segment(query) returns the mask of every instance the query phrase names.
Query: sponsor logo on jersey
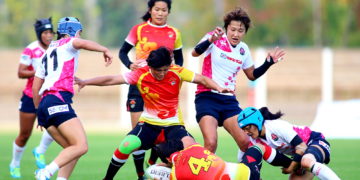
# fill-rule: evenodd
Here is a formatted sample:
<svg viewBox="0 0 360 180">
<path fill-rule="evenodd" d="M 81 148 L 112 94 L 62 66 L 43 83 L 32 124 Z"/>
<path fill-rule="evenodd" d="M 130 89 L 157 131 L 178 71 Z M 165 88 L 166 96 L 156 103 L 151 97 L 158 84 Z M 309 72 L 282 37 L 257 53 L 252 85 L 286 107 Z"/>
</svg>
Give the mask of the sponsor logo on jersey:
<svg viewBox="0 0 360 180">
<path fill-rule="evenodd" d="M 64 112 L 68 112 L 69 110 L 69 108 L 67 104 L 63 105 L 59 105 L 50 107 L 48 109 L 49 116 L 50 115 L 57 113 Z"/>
<path fill-rule="evenodd" d="M 234 58 L 230 57 L 223 53 L 221 53 L 220 56 L 221 58 L 229 60 L 238 64 L 242 64 L 242 61 Z"/>
</svg>

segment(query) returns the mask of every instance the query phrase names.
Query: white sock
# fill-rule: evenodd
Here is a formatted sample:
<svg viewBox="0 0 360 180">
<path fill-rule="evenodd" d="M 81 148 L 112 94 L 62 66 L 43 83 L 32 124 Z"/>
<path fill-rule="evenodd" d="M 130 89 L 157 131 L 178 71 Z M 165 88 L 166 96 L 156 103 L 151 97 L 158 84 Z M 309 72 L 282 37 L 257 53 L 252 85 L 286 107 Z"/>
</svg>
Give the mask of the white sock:
<svg viewBox="0 0 360 180">
<path fill-rule="evenodd" d="M 22 157 L 23 153 L 25 149 L 25 145 L 24 147 L 19 147 L 14 141 L 13 144 L 13 155 L 12 160 L 10 166 L 12 167 L 16 167 L 20 166 L 20 161 Z"/>
<path fill-rule="evenodd" d="M 36 147 L 36 152 L 39 153 L 44 154 L 46 151 L 48 147 L 53 141 L 53 139 L 47 131 L 44 131 L 44 132 L 41 139 L 39 146 Z"/>
<path fill-rule="evenodd" d="M 54 161 L 52 162 L 44 168 L 47 170 L 51 175 L 52 175 L 56 174 L 55 173 L 59 168 L 59 167 Z"/>
<path fill-rule="evenodd" d="M 66 178 L 62 177 L 57 177 L 57 179 L 55 180 L 68 180 Z"/>
<path fill-rule="evenodd" d="M 320 179 L 323 180 L 340 180 L 340 178 L 328 167 L 324 164 L 317 162 L 313 165 L 313 166 L 311 170 L 312 173 Z"/>
</svg>

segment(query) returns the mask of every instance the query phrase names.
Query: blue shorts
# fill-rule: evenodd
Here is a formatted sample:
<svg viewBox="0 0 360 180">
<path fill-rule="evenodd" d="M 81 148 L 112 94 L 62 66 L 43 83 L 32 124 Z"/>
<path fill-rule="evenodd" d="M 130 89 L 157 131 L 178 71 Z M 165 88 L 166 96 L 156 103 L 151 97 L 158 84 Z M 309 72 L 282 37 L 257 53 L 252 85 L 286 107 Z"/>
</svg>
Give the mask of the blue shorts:
<svg viewBox="0 0 360 180">
<path fill-rule="evenodd" d="M 42 99 L 39 105 L 37 114 L 38 118 L 38 124 L 43 127 L 47 128 L 53 125 L 53 126 L 57 127 L 64 122 L 78 116 L 75 113 L 75 112 L 71 106 L 72 101 L 71 99 L 73 95 L 71 93 L 67 92 L 60 92 L 61 96 L 63 97 L 64 101 L 58 98 L 57 96 L 49 94 Z"/>
<path fill-rule="evenodd" d="M 314 155 L 316 159 L 317 162 L 328 164 L 330 161 L 330 145 L 329 143 L 322 134 L 318 132 L 312 131 L 310 138 L 307 144 L 308 145 L 308 149 L 304 152 L 306 153 L 310 153 Z M 319 149 L 310 145 L 316 145 L 320 147 L 324 151 L 325 157 L 323 157 L 322 153 L 318 150 Z"/>
<path fill-rule="evenodd" d="M 19 106 L 19 111 L 27 113 L 31 113 L 35 114 L 37 110 L 36 109 L 33 102 L 33 98 L 30 97 L 23 93 L 23 95 L 20 101 Z"/>
<path fill-rule="evenodd" d="M 132 112 L 142 112 L 144 109 L 144 102 L 140 93 L 136 85 L 131 85 L 129 86 L 128 99 L 126 104 L 127 108 L 127 111 Z"/>
<path fill-rule="evenodd" d="M 219 127 L 220 126 L 222 126 L 224 121 L 228 118 L 232 117 L 239 114 L 242 111 L 237 100 L 235 96 L 222 95 L 208 91 L 209 92 L 204 92 L 197 94 L 195 99 L 196 111 L 196 118 L 198 123 L 199 123 L 202 117 L 208 115 L 209 115 L 217 119 Z"/>
<path fill-rule="evenodd" d="M 141 141 L 140 151 L 141 150 L 147 150 L 153 147 L 157 144 L 161 143 L 167 140 L 174 139 L 181 139 L 186 136 L 192 136 L 185 128 L 185 127 L 181 125 L 167 126 L 161 126 L 153 125 L 146 123 L 138 123 L 135 128 L 128 133 L 128 135 L 134 135 L 138 137 Z"/>
</svg>

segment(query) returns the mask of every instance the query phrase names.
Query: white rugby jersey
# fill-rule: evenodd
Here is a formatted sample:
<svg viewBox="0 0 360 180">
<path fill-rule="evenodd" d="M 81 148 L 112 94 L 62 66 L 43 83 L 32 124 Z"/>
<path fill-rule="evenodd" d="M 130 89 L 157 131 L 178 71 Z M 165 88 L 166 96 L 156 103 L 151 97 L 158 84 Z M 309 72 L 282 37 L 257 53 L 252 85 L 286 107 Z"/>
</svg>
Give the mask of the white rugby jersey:
<svg viewBox="0 0 360 180">
<path fill-rule="evenodd" d="M 45 49 L 42 48 L 39 42 L 40 41 L 35 41 L 31 43 L 23 50 L 23 51 L 21 55 L 20 62 L 20 63 L 25 65 L 28 66 L 27 70 L 36 70 L 37 68 L 41 63 L 41 58 L 45 52 Z M 30 97 L 33 97 L 32 93 L 33 77 L 31 77 L 27 79 L 27 82 L 24 90 L 23 91 L 24 94 Z"/>
<path fill-rule="evenodd" d="M 224 88 L 228 88 L 235 91 L 236 83 L 236 75 L 240 70 L 249 68 L 254 65 L 250 51 L 248 47 L 244 42 L 240 42 L 236 47 L 233 47 L 228 40 L 225 33 L 219 40 L 213 42 L 205 52 L 205 57 L 203 63 L 202 71 L 202 75 L 206 76 L 212 79 L 220 86 Z M 207 91 L 211 91 L 215 93 L 219 92 L 209 89 L 202 85 L 198 85 L 197 94 L 201 92 Z M 214 32 L 210 32 L 203 37 L 200 42 L 207 40 Z M 229 96 L 234 94 L 228 93 Z"/>
<path fill-rule="evenodd" d="M 295 147 L 292 147 L 290 143 L 297 134 L 306 144 L 307 144 L 310 138 L 311 132 L 312 132 L 309 127 L 305 126 L 299 126 L 293 125 L 289 123 L 286 121 L 278 119 L 279 120 L 265 120 L 264 124 L 265 128 L 266 140 L 261 138 L 257 139 L 267 144 L 273 148 L 279 150 L 279 152 L 289 155 L 294 155 L 295 151 Z M 252 143 L 257 142 L 257 141 L 251 138 L 250 137 Z"/>
<path fill-rule="evenodd" d="M 77 68 L 78 62 L 79 50 L 74 48 L 72 44 L 75 38 L 66 38 L 51 42 L 47 50 L 45 55 L 42 60 L 42 64 L 36 71 L 36 76 L 45 80 L 38 94 L 45 96 L 48 94 L 53 94 L 57 96 L 62 99 L 58 91 L 66 91 L 74 94 L 73 84 L 74 80 L 74 75 Z"/>
</svg>

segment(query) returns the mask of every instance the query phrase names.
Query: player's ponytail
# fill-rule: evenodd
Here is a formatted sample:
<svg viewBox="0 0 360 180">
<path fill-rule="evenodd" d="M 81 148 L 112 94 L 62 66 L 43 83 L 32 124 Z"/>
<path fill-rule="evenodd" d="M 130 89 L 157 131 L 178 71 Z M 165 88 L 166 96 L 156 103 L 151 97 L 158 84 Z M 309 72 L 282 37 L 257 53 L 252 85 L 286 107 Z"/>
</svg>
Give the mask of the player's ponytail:
<svg viewBox="0 0 360 180">
<path fill-rule="evenodd" d="M 274 120 L 278 119 L 284 115 L 281 111 L 276 112 L 275 114 L 271 113 L 267 107 L 263 107 L 259 109 L 259 110 L 266 121 L 267 120 Z"/>
</svg>

